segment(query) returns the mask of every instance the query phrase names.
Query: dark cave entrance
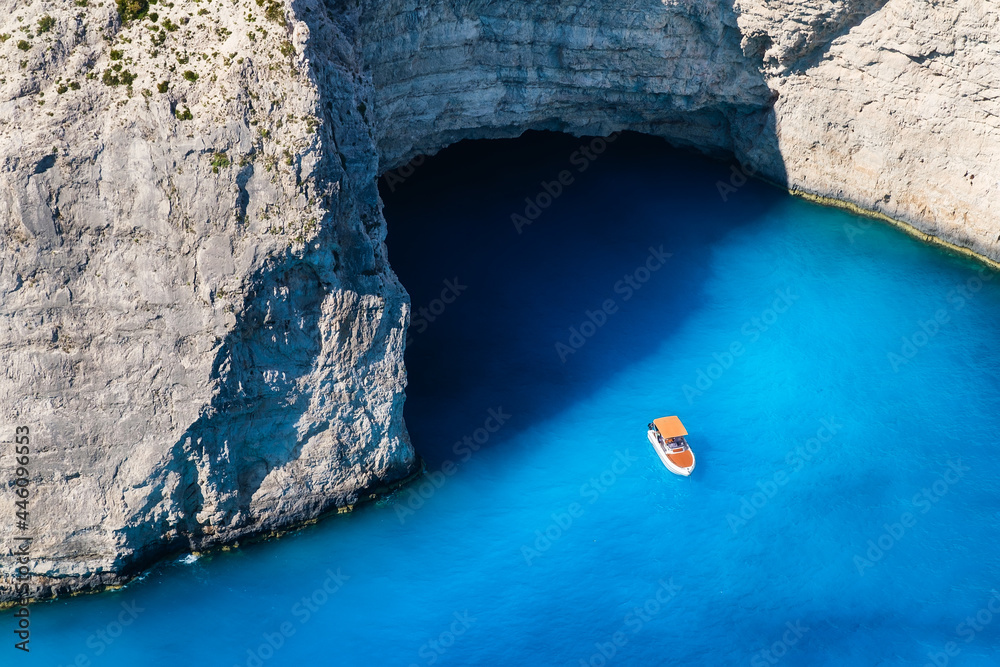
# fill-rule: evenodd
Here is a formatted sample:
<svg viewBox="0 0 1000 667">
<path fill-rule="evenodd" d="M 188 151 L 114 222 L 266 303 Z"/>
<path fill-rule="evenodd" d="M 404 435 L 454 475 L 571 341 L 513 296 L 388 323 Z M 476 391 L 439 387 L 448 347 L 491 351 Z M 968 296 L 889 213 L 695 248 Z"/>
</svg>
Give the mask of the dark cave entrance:
<svg viewBox="0 0 1000 667">
<path fill-rule="evenodd" d="M 547 132 L 530 132 L 517 139 L 464 141 L 382 176 L 379 183 L 388 229 L 387 244 L 390 262 L 411 297 L 412 313 L 406 355 L 408 383 L 405 417 L 414 445 L 432 470 L 449 460 L 461 461 L 472 450 L 500 445 L 504 438 L 492 436 L 498 410 L 505 415 L 503 433 L 529 428 L 577 398 L 598 390 L 617 367 L 641 361 L 651 350 L 650 327 L 676 327 L 698 306 L 713 243 L 757 218 L 784 193 L 739 175 L 736 160 L 720 161 L 671 147 L 662 139 L 626 132 L 610 142 Z M 663 310 L 678 314 L 664 326 Z"/>
</svg>

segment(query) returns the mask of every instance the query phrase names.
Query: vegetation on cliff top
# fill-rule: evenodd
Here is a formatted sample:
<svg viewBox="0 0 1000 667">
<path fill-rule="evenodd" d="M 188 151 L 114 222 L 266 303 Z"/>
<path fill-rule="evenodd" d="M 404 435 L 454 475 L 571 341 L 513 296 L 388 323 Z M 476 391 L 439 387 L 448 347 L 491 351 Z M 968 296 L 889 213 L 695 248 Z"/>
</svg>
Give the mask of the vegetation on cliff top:
<svg viewBox="0 0 1000 667">
<path fill-rule="evenodd" d="M 127 23 L 133 20 L 144 18 L 149 8 L 148 0 L 116 0 L 117 9 L 123 23 Z"/>
</svg>

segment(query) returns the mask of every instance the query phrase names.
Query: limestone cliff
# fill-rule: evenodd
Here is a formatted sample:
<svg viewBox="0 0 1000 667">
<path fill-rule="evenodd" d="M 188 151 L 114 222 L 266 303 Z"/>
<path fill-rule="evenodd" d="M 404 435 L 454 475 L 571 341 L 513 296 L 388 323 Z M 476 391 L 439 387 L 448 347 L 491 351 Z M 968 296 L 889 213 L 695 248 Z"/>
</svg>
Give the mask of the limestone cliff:
<svg viewBox="0 0 1000 667">
<path fill-rule="evenodd" d="M 837 38 L 801 55 L 798 50 L 772 47 L 768 52 L 768 84 L 777 94 L 774 113 L 779 149 L 789 188 L 855 203 L 997 261 L 1000 255 L 1000 70 L 1000 5 L 970 0 L 943 2 L 900 0 L 870 2 L 808 2 L 823 11 L 819 16 L 843 26 L 831 34 Z M 760 8 L 795 9 L 797 2 L 762 3 L 740 0 L 748 7 L 739 20 L 745 32 L 773 35 L 771 42 L 782 43 L 782 23 Z M 834 9 L 851 4 L 864 8 L 882 7 L 862 21 L 846 12 L 839 19 Z M 804 31 L 800 40 L 807 44 L 816 34 Z"/>
<path fill-rule="evenodd" d="M 30 522 L 37 583 L 60 591 L 120 581 L 168 550 L 200 548 L 283 527 L 345 504 L 414 470 L 415 458 L 402 423 L 404 333 L 408 317 L 408 299 L 386 262 L 376 182 L 377 160 L 364 108 L 369 96 L 350 44 L 329 17 L 307 25 L 286 20 L 286 8 L 275 4 L 173 3 L 149 5 L 144 16 L 123 21 L 113 3 L 88 2 L 65 11 L 65 3 L 8 6 L 4 13 L 5 67 L 0 123 L 0 219 L 6 240 L 0 252 L 3 315 L 1 403 L 5 440 L 22 424 L 32 429 Z M 13 497 L 0 504 L 0 536 L 6 549 L 14 528 Z M 5 478 L 15 469 L 13 447 L 4 445 L 0 459 Z"/>
<path fill-rule="evenodd" d="M 401 0 L 346 2 L 311 0 L 143 0 L 7 3 L 0 19 L 0 291 L 2 295 L 0 437 L 11 441 L 18 424 L 32 428 L 30 480 L 35 583 L 42 596 L 123 581 L 165 552 L 201 548 L 292 525 L 355 500 L 411 473 L 417 465 L 401 419 L 406 372 L 401 363 L 409 300 L 387 264 L 376 180 L 378 173 L 463 138 L 515 136 L 530 128 L 598 135 L 629 128 L 719 155 L 733 155 L 790 188 L 854 202 L 995 258 L 1000 257 L 1000 225 L 990 211 L 998 202 L 1000 11 L 985 3 L 852 0 L 543 1 Z M 0 502 L 0 539 L 7 546 L 16 531 L 13 502 Z M 2 446 L 0 470 L 15 470 L 14 448 Z"/>
<path fill-rule="evenodd" d="M 627 129 L 663 136 L 673 141 L 720 154 L 740 153 L 761 136 L 771 95 L 757 64 L 742 53 L 736 14 L 722 2 L 666 3 L 656 0 L 634 0 L 616 3 L 588 0 L 581 3 L 465 1 L 460 3 L 436 0 L 429 4 L 404 0 L 390 3 L 372 3 L 362 14 L 361 54 L 374 82 L 376 133 L 383 168 L 395 166 L 418 153 L 434 151 L 460 138 L 516 136 L 526 129 L 549 129 L 581 134 L 606 135 L 616 130 Z"/>
</svg>

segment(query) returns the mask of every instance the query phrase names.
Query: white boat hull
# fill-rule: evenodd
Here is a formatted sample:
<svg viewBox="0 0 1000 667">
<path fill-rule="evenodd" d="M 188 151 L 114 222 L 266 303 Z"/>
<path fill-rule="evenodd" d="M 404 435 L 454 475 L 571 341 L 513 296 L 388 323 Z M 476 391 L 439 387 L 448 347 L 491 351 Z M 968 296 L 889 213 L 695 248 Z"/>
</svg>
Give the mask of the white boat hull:
<svg viewBox="0 0 1000 667">
<path fill-rule="evenodd" d="M 689 450 L 691 455 L 691 465 L 683 467 L 676 464 L 668 458 L 668 452 L 658 441 L 656 432 L 648 429 L 647 434 L 648 439 L 662 462 L 666 468 L 675 474 L 682 476 L 690 476 L 695 467 L 695 458 L 693 452 Z"/>
</svg>

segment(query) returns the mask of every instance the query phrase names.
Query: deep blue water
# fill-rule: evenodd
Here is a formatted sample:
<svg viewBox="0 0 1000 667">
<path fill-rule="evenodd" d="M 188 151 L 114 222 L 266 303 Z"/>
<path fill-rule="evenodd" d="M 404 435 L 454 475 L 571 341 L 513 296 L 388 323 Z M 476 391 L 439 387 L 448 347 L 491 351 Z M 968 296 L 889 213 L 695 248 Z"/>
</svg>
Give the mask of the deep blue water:
<svg viewBox="0 0 1000 667">
<path fill-rule="evenodd" d="M 386 500 L 275 541 L 159 567 L 122 591 L 34 606 L 31 664 L 156 665 L 736 665 L 997 665 L 1000 659 L 1000 581 L 1000 455 L 999 279 L 968 260 L 916 242 L 894 228 L 792 198 L 754 181 L 721 198 L 716 182 L 729 179 L 731 165 L 672 150 L 649 138 L 623 136 L 580 172 L 579 139 L 536 134 L 516 142 L 463 143 L 421 166 L 402 184 L 385 185 L 390 257 L 415 304 L 435 317 L 411 332 L 406 419 L 431 476 Z M 645 423 L 668 413 L 682 416 L 699 464 L 686 480 L 666 472 L 645 439 Z M 510 220 L 565 169 L 573 181 L 519 234 Z"/>
</svg>

